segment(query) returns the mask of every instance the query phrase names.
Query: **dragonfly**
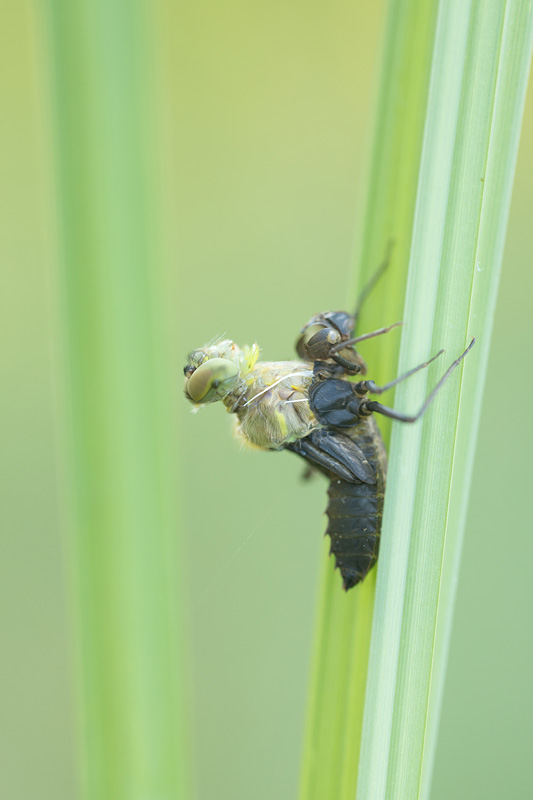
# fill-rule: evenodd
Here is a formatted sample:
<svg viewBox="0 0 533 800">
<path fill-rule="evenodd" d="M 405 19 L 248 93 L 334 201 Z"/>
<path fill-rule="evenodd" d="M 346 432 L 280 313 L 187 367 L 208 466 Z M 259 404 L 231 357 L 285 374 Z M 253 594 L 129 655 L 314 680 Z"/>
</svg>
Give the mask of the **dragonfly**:
<svg viewBox="0 0 533 800">
<path fill-rule="evenodd" d="M 229 339 L 223 339 L 191 351 L 184 369 L 186 398 L 198 407 L 220 402 L 235 416 L 236 437 L 249 446 L 270 451 L 290 451 L 305 460 L 309 473 L 318 471 L 329 480 L 326 533 L 331 539 L 330 551 L 340 572 L 345 590 L 351 589 L 364 579 L 378 560 L 387 470 L 387 456 L 375 415 L 380 414 L 403 423 L 414 423 L 423 415 L 449 376 L 460 364 L 474 344 L 474 339 L 448 368 L 415 415 L 404 414 L 373 399 L 427 366 L 442 354 L 443 350 L 382 387 L 366 377 L 367 365 L 356 347 L 360 342 L 385 334 L 403 323 L 399 322 L 359 336 L 354 336 L 357 319 L 364 300 L 384 269 L 383 265 L 360 296 L 355 312 L 333 311 L 316 313 L 302 328 L 296 343 L 297 359 L 288 361 L 260 361 L 258 344 L 241 347 Z"/>
</svg>

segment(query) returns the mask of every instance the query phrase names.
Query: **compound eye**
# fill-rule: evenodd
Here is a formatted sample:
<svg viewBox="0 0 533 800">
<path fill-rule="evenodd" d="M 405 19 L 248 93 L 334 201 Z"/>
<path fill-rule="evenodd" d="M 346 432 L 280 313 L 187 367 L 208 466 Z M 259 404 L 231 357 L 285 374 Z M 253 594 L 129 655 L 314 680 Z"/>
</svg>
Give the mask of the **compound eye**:
<svg viewBox="0 0 533 800">
<path fill-rule="evenodd" d="M 213 401 L 218 399 L 223 396 L 224 392 L 215 392 L 223 383 L 231 381 L 237 376 L 239 371 L 237 365 L 228 359 L 216 358 L 212 358 L 202 363 L 192 374 L 186 381 L 185 386 L 186 393 L 190 399 L 196 403 Z"/>
</svg>

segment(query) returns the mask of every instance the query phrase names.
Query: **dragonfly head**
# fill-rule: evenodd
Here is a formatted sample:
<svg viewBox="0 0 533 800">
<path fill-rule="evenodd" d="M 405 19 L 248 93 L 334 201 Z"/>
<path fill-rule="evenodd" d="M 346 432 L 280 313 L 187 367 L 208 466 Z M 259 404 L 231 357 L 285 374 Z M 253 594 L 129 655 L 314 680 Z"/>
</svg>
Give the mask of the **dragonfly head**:
<svg viewBox="0 0 533 800">
<path fill-rule="evenodd" d="M 259 353 L 257 345 L 240 349 L 232 340 L 225 340 L 193 351 L 189 356 L 184 370 L 185 380 L 185 395 L 192 402 L 198 405 L 211 403 L 222 400 L 228 396 L 237 392 L 240 386 L 242 377 L 252 370 Z"/>
</svg>

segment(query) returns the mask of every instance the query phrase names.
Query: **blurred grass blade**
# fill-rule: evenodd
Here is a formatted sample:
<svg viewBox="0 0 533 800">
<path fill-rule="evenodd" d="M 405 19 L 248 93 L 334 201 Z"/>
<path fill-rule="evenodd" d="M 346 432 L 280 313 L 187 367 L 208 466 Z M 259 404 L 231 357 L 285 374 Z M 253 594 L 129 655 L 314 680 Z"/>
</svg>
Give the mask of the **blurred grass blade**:
<svg viewBox="0 0 533 800">
<path fill-rule="evenodd" d="M 424 113 L 427 96 L 437 6 L 424 0 L 393 0 L 390 5 L 385 36 L 372 151 L 361 230 L 357 238 L 361 245 L 356 276 L 346 306 L 353 309 L 356 296 L 383 259 L 392 240 L 394 244 L 391 265 L 363 308 L 358 328 L 361 333 L 401 318 L 423 135 Z M 346 593 L 342 591 L 340 578 L 327 554 L 329 550 L 329 538 L 325 543 L 324 567 L 317 618 L 314 659 L 312 669 L 308 716 L 302 768 L 301 800 L 322 800 L 325 796 L 352 800 L 355 794 L 375 584 L 375 571 L 356 589 Z M 372 369 L 372 377 L 383 384 L 395 374 L 400 336 L 392 333 L 365 343 L 361 348 Z M 385 419 L 383 428 L 386 439 L 390 424 Z"/>
<path fill-rule="evenodd" d="M 155 215 L 150 125 L 155 116 L 151 101 L 149 44 L 146 36 L 148 4 L 110 0 L 58 0 L 47 4 L 55 104 L 57 155 L 60 177 L 63 247 L 61 269 L 67 385 L 65 407 L 69 432 L 69 489 L 73 499 L 70 533 L 76 623 L 79 637 L 84 765 L 84 796 L 96 800 L 190 797 L 186 789 L 181 659 L 174 609 L 178 578 L 171 540 L 176 520 L 173 461 L 175 444 L 170 360 L 166 358 L 153 219 Z"/>
<path fill-rule="evenodd" d="M 462 351 L 472 334 L 479 342 L 464 362 L 462 383 L 459 369 L 443 388 L 421 424 L 394 426 L 375 607 L 357 797 L 361 800 L 392 798 L 398 800 L 428 797 L 461 539 L 497 286 L 531 52 L 533 25 L 531 2 L 469 2 L 454 0 L 439 4 L 404 320 L 408 321 L 402 340 L 399 369 L 400 373 L 445 346 L 450 362 Z M 443 368 L 433 364 L 428 373 L 399 386 L 395 406 L 402 410 L 416 410 Z"/>
</svg>

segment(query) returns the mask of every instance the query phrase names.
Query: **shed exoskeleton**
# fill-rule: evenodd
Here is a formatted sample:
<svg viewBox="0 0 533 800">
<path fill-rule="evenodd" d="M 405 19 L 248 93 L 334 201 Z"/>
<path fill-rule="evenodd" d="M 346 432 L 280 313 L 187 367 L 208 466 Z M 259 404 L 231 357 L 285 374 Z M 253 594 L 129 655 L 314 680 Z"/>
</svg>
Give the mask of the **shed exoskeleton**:
<svg viewBox="0 0 533 800">
<path fill-rule="evenodd" d="M 366 363 L 355 350 L 355 344 L 366 339 L 387 333 L 401 322 L 356 338 L 349 336 L 355 325 L 355 318 L 340 312 L 327 312 L 316 315 L 304 327 L 296 349 L 302 357 L 313 360 L 314 379 L 308 391 L 309 406 L 321 427 L 306 437 L 286 446 L 325 474 L 330 480 L 327 511 L 328 525 L 326 532 L 331 537 L 331 550 L 342 575 L 345 590 L 351 588 L 362 580 L 377 561 L 382 521 L 387 462 L 385 450 L 379 429 L 372 414 L 379 413 L 402 422 L 412 423 L 421 417 L 448 376 L 460 363 L 475 341 L 451 365 L 415 415 L 405 415 L 368 398 L 367 394 L 381 394 L 425 367 L 445 351 L 440 351 L 432 358 L 385 385 L 380 387 L 371 380 L 348 381 L 349 376 L 367 374 Z"/>
</svg>

